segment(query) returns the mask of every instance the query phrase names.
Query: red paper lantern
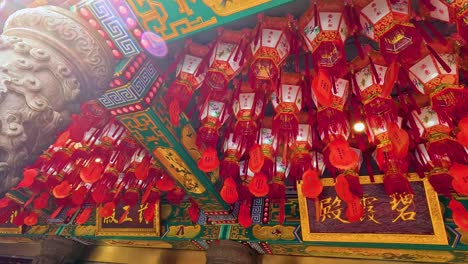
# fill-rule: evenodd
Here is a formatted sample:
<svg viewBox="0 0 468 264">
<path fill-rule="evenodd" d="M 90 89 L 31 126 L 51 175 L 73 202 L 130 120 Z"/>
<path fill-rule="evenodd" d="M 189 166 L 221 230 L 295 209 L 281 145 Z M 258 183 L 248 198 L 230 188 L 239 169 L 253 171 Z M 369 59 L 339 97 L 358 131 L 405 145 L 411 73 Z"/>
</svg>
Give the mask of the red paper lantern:
<svg viewBox="0 0 468 264">
<path fill-rule="evenodd" d="M 233 133 L 235 142 L 239 143 L 240 149 L 244 150 L 250 148 L 255 141 L 258 135 L 258 130 L 259 128 L 257 122 L 260 116 L 262 116 L 264 107 L 264 94 L 259 92 L 255 93 L 244 83 L 240 88 L 239 93 L 234 98 L 232 105 L 234 115 L 236 119 L 234 126 Z"/>
<path fill-rule="evenodd" d="M 290 157 L 289 155 L 290 167 L 289 176 L 293 181 L 300 180 L 304 171 L 310 168 L 312 159 L 311 158 L 310 152 L 312 148 L 312 130 L 310 124 L 298 124 L 298 133 L 294 141 L 289 144 L 289 149 Z"/>
<path fill-rule="evenodd" d="M 452 218 L 457 226 L 464 231 L 468 231 L 468 213 L 461 202 L 457 201 L 452 198 L 449 203 L 448 207 L 452 210 Z"/>
<path fill-rule="evenodd" d="M 224 158 L 221 163 L 220 170 L 220 175 L 223 179 L 232 178 L 237 180 L 239 177 L 239 161 L 244 151 L 241 151 L 238 143 L 234 142 L 234 137 L 233 133 L 230 133 L 224 143 Z"/>
<path fill-rule="evenodd" d="M 186 52 L 182 57 L 177 66 L 175 81 L 170 85 L 166 94 L 166 100 L 169 104 L 171 121 L 174 125 L 178 125 L 179 117 L 180 113 L 186 108 L 195 90 L 197 90 L 202 84 L 206 75 L 207 67 L 206 58 L 209 52 L 209 48 L 195 43 L 189 43 L 186 48 Z"/>
<path fill-rule="evenodd" d="M 292 48 L 292 41 L 293 35 L 291 29 L 292 19 L 280 17 L 265 17 L 261 16 L 260 21 L 255 30 L 255 36 L 250 44 L 250 48 L 252 53 L 252 60 L 249 73 L 249 79 L 252 87 L 256 90 L 273 92 L 277 86 L 278 82 L 280 78 L 281 66 L 284 62 L 290 53 Z"/>
<path fill-rule="evenodd" d="M 352 223 L 360 221 L 364 214 L 364 208 L 362 204 L 360 202 L 360 198 L 359 198 L 355 196 L 351 200 L 347 202 L 347 206 L 345 214 L 348 221 L 352 222 Z"/>
<path fill-rule="evenodd" d="M 348 35 L 348 29 L 344 17 L 344 1 L 327 1 L 325 2 L 320 2 L 311 6 L 302 16 L 299 22 L 299 28 L 308 49 L 312 54 L 313 61 L 316 69 L 326 69 L 329 74 L 338 78 L 343 76 L 346 72 L 346 60 L 344 47 L 344 43 Z"/>
<path fill-rule="evenodd" d="M 66 180 L 54 187 L 52 192 L 55 198 L 64 198 L 70 195 L 72 188 L 71 184 L 67 181 Z"/>
<path fill-rule="evenodd" d="M 29 213 L 29 215 L 24 218 L 24 224 L 28 226 L 32 226 L 36 224 L 37 224 L 38 219 L 38 215 L 34 212 L 33 211 Z"/>
<path fill-rule="evenodd" d="M 281 82 L 278 91 L 272 94 L 272 103 L 276 113 L 273 119 L 273 135 L 281 142 L 289 143 L 291 141 L 297 136 L 298 130 L 298 121 L 297 114 L 302 110 L 303 102 L 302 94 L 303 84 L 302 76 L 300 74 L 286 73 L 282 73 Z"/>
<path fill-rule="evenodd" d="M 408 23 L 412 15 L 411 6 L 411 1 L 372 0 L 360 0 L 354 1 L 354 5 L 359 9 L 359 18 L 362 29 L 362 33 L 368 37 L 378 42 L 380 51 L 386 60 L 389 62 L 399 56 L 401 59 L 416 58 L 419 53 L 422 40 L 413 24 Z"/>
<path fill-rule="evenodd" d="M 212 96 L 216 99 L 219 99 L 224 96 L 229 83 L 242 69 L 244 65 L 246 54 L 245 49 L 249 40 L 250 36 L 249 30 L 239 31 L 233 31 L 220 29 L 220 34 L 212 49 L 209 64 L 209 68 L 204 83 Z"/>
</svg>

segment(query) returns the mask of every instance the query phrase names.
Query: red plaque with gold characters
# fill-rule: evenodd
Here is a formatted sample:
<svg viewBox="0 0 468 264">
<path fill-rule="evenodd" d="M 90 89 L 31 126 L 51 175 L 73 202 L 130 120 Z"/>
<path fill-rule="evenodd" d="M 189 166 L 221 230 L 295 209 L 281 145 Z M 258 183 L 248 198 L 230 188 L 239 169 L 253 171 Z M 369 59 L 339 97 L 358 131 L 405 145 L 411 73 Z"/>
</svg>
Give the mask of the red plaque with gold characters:
<svg viewBox="0 0 468 264">
<path fill-rule="evenodd" d="M 371 182 L 368 176 L 361 176 L 360 180 L 364 194 L 360 201 L 364 212 L 359 221 L 352 222 L 347 219 L 348 209 L 346 203 L 336 194 L 333 178 L 321 179 L 324 187 L 322 192 L 318 199 L 309 199 L 302 195 L 302 181 L 297 186 L 301 215 L 301 224 L 303 240 L 308 241 L 360 242 L 375 243 L 435 244 L 447 245 L 447 238 L 437 194 L 427 180 L 422 180 L 414 174 L 410 174 L 408 178 L 414 193 L 399 193 L 387 196 L 384 191 L 383 176 L 374 176 L 375 181 Z"/>
<path fill-rule="evenodd" d="M 148 221 L 145 219 L 144 212 L 150 204 L 148 203 L 142 204 L 138 204 L 129 208 L 123 204 L 117 204 L 112 214 L 108 217 L 97 217 L 96 222 L 97 229 L 96 236 L 115 236 L 138 237 L 160 237 L 159 201 L 155 204 L 154 217 L 152 221 Z"/>
</svg>

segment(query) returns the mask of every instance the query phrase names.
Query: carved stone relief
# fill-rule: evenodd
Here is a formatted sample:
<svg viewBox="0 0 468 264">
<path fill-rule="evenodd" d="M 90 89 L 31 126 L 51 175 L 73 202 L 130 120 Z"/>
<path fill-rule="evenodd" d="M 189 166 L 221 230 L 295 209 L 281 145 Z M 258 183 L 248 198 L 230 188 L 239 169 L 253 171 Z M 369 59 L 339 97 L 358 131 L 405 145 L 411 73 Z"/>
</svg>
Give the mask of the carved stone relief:
<svg viewBox="0 0 468 264">
<path fill-rule="evenodd" d="M 56 7 L 48 6 L 21 10 L 11 15 L 5 24 L 4 34 L 0 36 L 0 193 L 15 185 L 22 176 L 22 168 L 36 159 L 40 152 L 50 145 L 56 137 L 57 132 L 66 125 L 72 112 L 76 111 L 80 103 L 87 99 L 94 98 L 106 87 L 114 69 L 115 62 L 104 40 L 83 21 L 70 11 Z"/>
</svg>

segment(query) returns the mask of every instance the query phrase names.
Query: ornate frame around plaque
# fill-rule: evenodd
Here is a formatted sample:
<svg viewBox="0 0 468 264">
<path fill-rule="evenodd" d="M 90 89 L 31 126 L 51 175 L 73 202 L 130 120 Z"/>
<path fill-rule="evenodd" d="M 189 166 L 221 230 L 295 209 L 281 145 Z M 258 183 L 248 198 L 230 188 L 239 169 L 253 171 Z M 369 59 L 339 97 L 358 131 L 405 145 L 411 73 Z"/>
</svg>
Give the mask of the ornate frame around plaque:
<svg viewBox="0 0 468 264">
<path fill-rule="evenodd" d="M 97 215 L 96 220 L 96 225 L 97 229 L 96 232 L 96 236 L 108 236 L 131 237 L 160 237 L 160 204 L 158 201 L 155 205 L 155 215 L 153 221 L 153 228 L 141 227 L 125 227 L 125 223 L 119 224 L 123 227 L 114 227 L 110 228 L 108 227 L 103 227 L 103 217 L 98 217 L 98 213 L 100 208 L 97 208 L 96 215 Z"/>
<path fill-rule="evenodd" d="M 405 226 L 406 222 L 396 227 L 400 232 L 395 233 L 380 231 L 380 229 L 375 229 L 371 233 L 366 231 L 372 223 L 367 224 L 363 222 L 355 223 L 345 223 L 346 221 L 344 210 L 337 214 L 331 215 L 334 217 L 343 215 L 339 222 L 335 221 L 332 225 L 324 225 L 321 217 L 325 211 L 323 206 L 322 199 L 318 201 L 306 198 L 302 193 L 302 182 L 298 182 L 297 186 L 300 212 L 302 235 L 304 241 L 370 243 L 428 244 L 437 245 L 447 245 L 448 243 L 444 222 L 437 194 L 429 183 L 427 179 L 420 179 L 415 173 L 409 173 L 408 180 L 416 186 L 418 181 L 423 183 L 418 186 L 420 192 L 424 192 L 426 198 L 416 197 L 423 194 L 415 192 L 414 200 L 419 199 L 419 207 L 425 199 L 426 204 L 422 206 L 426 215 L 430 216 L 431 223 L 426 223 L 426 229 L 432 227 L 431 232 L 417 230 L 418 225 L 415 221 L 412 226 Z M 371 187 L 377 189 L 381 187 L 381 191 L 378 198 L 383 200 L 392 198 L 385 194 L 383 187 L 383 175 L 374 176 L 375 181 L 371 182 L 369 176 L 360 176 L 360 180 L 366 195 L 366 185 L 374 185 L 378 187 Z M 331 178 L 322 179 L 324 190 L 322 197 L 328 186 L 328 193 L 337 195 L 334 191 L 334 180 Z M 382 209 L 383 205 L 389 203 L 380 201 L 376 206 L 372 208 L 373 212 L 378 212 L 381 216 L 394 218 L 389 213 Z M 314 206 L 320 206 L 319 217 L 313 212 L 309 213 L 309 207 L 317 208 Z M 315 230 L 310 226 L 315 226 L 322 229 L 322 231 Z M 353 230 L 352 224 L 363 230 Z M 340 229 L 341 233 L 333 232 Z M 388 227 L 385 223 L 379 227 L 385 226 Z M 351 227 L 346 231 L 347 225 Z M 420 210 L 414 205 L 415 210 Z M 346 208 L 344 204 L 341 208 Z M 313 219 L 314 214 L 316 218 Z"/>
<path fill-rule="evenodd" d="M 17 226 L 11 223 L 13 219 L 14 216 L 16 216 L 17 210 L 16 213 L 14 211 L 11 217 L 10 215 L 10 221 L 6 222 L 8 223 L 0 224 L 0 234 L 8 234 L 6 235 L 15 234 L 22 234 L 23 228 L 22 230 L 22 226 Z M 8 193 L 5 195 L 12 200 L 13 200 L 19 204 L 23 205 L 23 202 L 19 199 L 13 195 L 12 195 Z"/>
</svg>

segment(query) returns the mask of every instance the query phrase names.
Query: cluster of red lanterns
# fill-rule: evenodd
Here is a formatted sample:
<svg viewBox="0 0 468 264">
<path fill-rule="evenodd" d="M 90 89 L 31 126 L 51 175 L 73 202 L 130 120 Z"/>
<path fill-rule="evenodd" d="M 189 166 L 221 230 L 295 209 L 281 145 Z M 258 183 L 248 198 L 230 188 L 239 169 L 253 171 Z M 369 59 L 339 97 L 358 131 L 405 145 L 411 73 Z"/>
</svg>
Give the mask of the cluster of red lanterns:
<svg viewBox="0 0 468 264">
<path fill-rule="evenodd" d="M 206 46 L 210 51 L 193 66 L 199 72 L 184 72 L 192 79 L 198 77 L 196 86 L 199 91 L 198 102 L 204 102 L 199 109 L 198 145 L 205 150 L 198 164 L 202 171 L 209 172 L 219 167 L 224 183 L 219 193 L 227 203 L 241 202 L 241 210 L 248 210 L 251 198 L 268 196 L 275 202 L 284 205 L 286 183 L 303 180 L 303 193 L 310 198 L 317 198 L 322 191 L 320 177 L 325 167 L 335 177 L 337 193 L 348 205 L 347 220 L 358 221 L 363 212 L 360 200 L 363 194 L 358 175 L 361 163 L 365 163 L 372 179 L 372 158 L 384 174 L 384 188 L 388 195 L 413 192 L 406 176 L 411 165 L 422 177 L 427 177 L 439 193 L 448 196 L 454 191 L 464 194 L 466 186 L 462 179 L 467 173 L 449 169 L 468 163 L 466 122 L 468 114 L 468 107 L 464 102 L 468 95 L 467 89 L 459 83 L 459 65 L 455 46 L 463 42 L 466 20 L 461 7 L 441 1 L 419 1 L 420 8 L 416 11 L 411 0 L 361 0 L 357 1 L 315 1 L 297 22 L 293 17 L 266 17 L 260 14 L 258 24 L 254 29 L 239 31 L 220 30 L 218 39 Z M 457 24 L 459 34 L 446 38 L 430 23 L 434 19 Z M 346 60 L 345 41 L 352 36 L 359 56 L 352 61 Z M 361 39 L 366 37 L 378 45 L 378 52 L 368 45 L 361 45 Z M 216 151 L 220 139 L 224 135 L 223 154 Z M 179 70 L 186 66 L 184 61 L 179 63 Z M 249 220 L 238 220 L 248 226 Z"/>
<path fill-rule="evenodd" d="M 35 225 L 43 209 L 54 210 L 48 218 L 55 219 L 64 209 L 68 220 L 75 214 L 74 220 L 76 224 L 82 224 L 86 222 L 96 208 L 100 208 L 98 213 L 102 217 L 108 217 L 114 214 L 117 205 L 123 205 L 126 210 L 121 216 L 113 216 L 123 221 L 131 208 L 140 204 L 149 204 L 143 213 L 146 221 L 152 221 L 155 214 L 155 204 L 165 192 L 167 199 L 170 203 L 179 204 L 183 199 L 185 194 L 165 172 L 146 150 L 127 133 L 125 128 L 112 118 L 106 110 L 96 102 L 91 101 L 82 105 L 80 115 L 75 115 L 69 127 L 60 135 L 55 143 L 41 155 L 35 164 L 25 168 L 23 178 L 14 189 L 18 189 L 31 193 L 30 199 L 21 205 L 14 200 L 7 197 L 0 199 L 0 223 L 8 220 L 13 211 L 20 211 L 12 221 L 18 225 Z"/>
</svg>

